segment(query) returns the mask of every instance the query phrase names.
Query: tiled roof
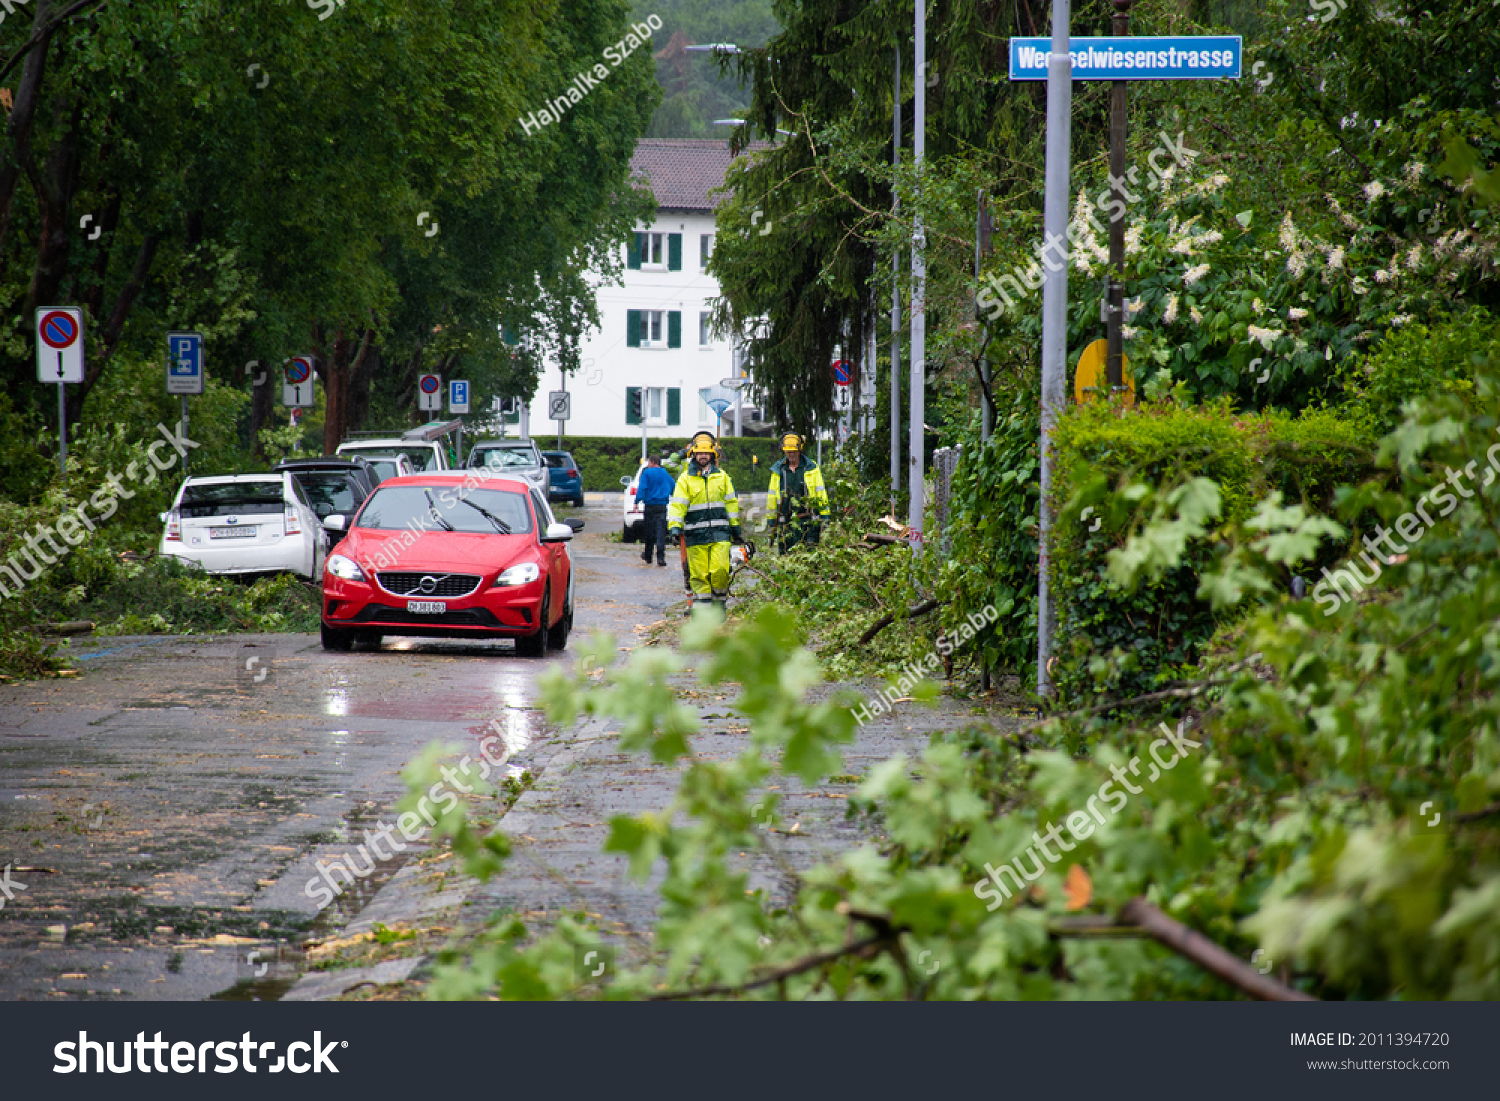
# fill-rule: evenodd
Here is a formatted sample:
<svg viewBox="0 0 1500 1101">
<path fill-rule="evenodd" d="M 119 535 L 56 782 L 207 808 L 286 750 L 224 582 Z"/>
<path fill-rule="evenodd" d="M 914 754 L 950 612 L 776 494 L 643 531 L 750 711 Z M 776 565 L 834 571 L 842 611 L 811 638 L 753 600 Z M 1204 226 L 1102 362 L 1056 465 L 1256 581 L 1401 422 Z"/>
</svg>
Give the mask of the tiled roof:
<svg viewBox="0 0 1500 1101">
<path fill-rule="evenodd" d="M 659 139 L 640 139 L 631 160 L 632 178 L 643 178 L 648 183 L 660 209 L 710 212 L 719 204 L 721 197 L 710 198 L 709 191 L 723 185 L 727 169 L 732 159 L 725 140 Z"/>
</svg>

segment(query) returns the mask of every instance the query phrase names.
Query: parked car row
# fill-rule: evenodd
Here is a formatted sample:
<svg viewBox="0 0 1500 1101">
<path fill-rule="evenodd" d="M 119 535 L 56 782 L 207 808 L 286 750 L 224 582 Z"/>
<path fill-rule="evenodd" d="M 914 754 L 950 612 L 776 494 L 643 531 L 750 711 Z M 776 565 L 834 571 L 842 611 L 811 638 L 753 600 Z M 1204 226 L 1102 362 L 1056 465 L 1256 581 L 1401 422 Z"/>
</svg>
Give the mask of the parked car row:
<svg viewBox="0 0 1500 1101">
<path fill-rule="evenodd" d="M 487 472 L 483 484 L 443 464 L 442 451 L 404 441 L 364 440 L 332 457 L 279 462 L 270 473 L 188 477 L 165 514 L 160 552 L 220 575 L 290 572 L 322 584 L 322 644 L 328 650 L 347 650 L 356 642 L 378 645 L 384 636 L 516 638 L 518 652 L 533 656 L 566 646 L 576 598 L 568 542 L 584 521 L 557 522 L 547 498 L 555 493 L 582 504 L 581 476 L 566 452 L 552 466 L 531 440 L 488 441 L 471 449 L 468 466 Z M 413 471 L 413 457 L 425 468 Z"/>
</svg>

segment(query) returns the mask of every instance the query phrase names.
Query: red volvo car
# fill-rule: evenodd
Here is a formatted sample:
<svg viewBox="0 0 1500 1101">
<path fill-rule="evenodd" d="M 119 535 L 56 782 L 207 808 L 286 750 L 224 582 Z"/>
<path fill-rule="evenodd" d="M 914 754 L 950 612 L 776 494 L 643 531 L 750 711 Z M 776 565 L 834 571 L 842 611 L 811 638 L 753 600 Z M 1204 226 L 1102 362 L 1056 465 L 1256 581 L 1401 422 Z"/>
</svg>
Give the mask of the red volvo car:
<svg viewBox="0 0 1500 1101">
<path fill-rule="evenodd" d="M 322 645 L 329 650 L 347 650 L 357 641 L 377 646 L 384 636 L 515 638 L 519 654 L 535 657 L 566 646 L 574 615 L 574 576 L 567 544 L 583 521 L 556 522 L 546 501 L 528 482 L 473 470 L 404 476 L 383 481 L 352 518 L 334 514 L 323 521 L 329 531 L 346 533 L 326 562 L 323 574 Z"/>
</svg>

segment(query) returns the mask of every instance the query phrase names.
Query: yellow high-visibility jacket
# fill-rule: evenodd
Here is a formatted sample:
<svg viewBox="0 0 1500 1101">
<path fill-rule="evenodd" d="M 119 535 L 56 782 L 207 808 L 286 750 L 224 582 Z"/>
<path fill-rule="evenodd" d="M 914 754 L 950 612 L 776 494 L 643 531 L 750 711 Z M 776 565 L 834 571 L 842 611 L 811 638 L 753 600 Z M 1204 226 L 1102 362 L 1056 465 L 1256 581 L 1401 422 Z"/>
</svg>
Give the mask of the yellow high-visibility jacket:
<svg viewBox="0 0 1500 1101">
<path fill-rule="evenodd" d="M 830 515 L 830 503 L 823 477 L 816 463 L 803 455 L 797 471 L 789 471 L 784 458 L 773 464 L 766 504 L 767 513 L 775 523 L 780 519 L 783 503 L 787 504 L 791 515 L 802 513 L 815 518 L 819 524 L 826 523 Z"/>
<path fill-rule="evenodd" d="M 688 547 L 741 539 L 738 498 L 729 475 L 713 463 L 701 474 L 694 463 L 679 477 L 667 511 L 668 533 L 674 539 L 680 533 L 685 535 Z"/>
</svg>

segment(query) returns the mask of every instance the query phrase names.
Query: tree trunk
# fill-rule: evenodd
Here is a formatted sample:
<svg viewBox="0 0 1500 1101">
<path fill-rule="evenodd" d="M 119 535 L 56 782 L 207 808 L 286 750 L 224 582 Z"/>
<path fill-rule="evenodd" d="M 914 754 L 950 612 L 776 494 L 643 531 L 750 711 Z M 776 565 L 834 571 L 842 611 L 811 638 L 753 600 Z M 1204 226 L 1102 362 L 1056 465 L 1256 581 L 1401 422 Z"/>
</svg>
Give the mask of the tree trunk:
<svg viewBox="0 0 1500 1101">
<path fill-rule="evenodd" d="M 266 458 L 260 435 L 261 430 L 271 424 L 273 412 L 273 397 L 279 389 L 279 372 L 266 365 L 261 365 L 254 369 L 255 373 L 251 380 L 252 384 L 250 410 L 250 442 L 252 453 L 263 462 Z M 256 383 L 263 375 L 264 381 Z"/>
<path fill-rule="evenodd" d="M 24 313 L 29 318 L 37 307 L 61 304 L 58 299 L 68 268 L 72 232 L 71 219 L 71 201 L 77 184 L 78 170 L 78 128 L 81 112 L 78 107 L 60 99 L 57 108 L 59 119 L 67 118 L 66 128 L 49 152 L 45 168 L 41 175 L 32 179 L 41 215 L 38 250 Z"/>
<path fill-rule="evenodd" d="M 0 162 L 0 256 L 4 250 L 12 220 L 14 194 L 22 171 L 34 173 L 33 158 L 30 139 L 50 46 L 50 40 L 41 42 L 27 54 L 6 129 L 6 140 L 3 158 Z M 35 37 L 45 25 L 51 8 L 51 0 L 36 0 L 31 36 Z"/>
</svg>

